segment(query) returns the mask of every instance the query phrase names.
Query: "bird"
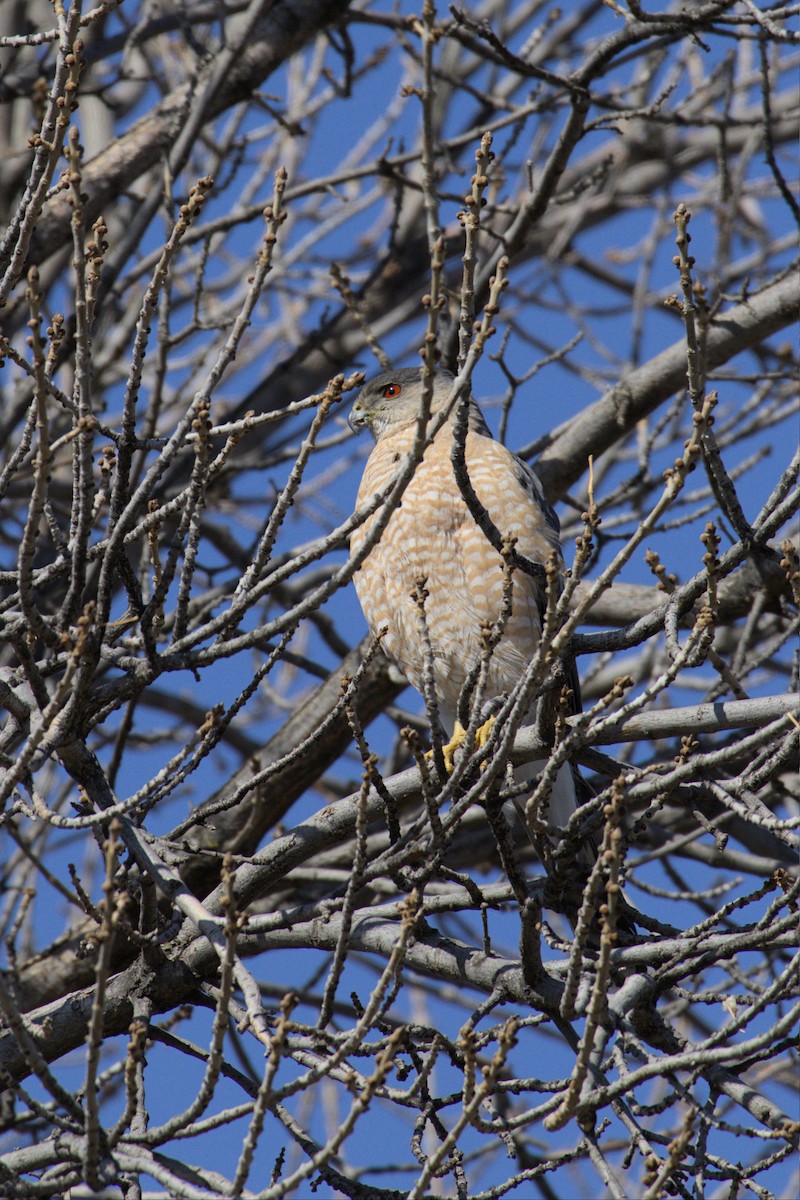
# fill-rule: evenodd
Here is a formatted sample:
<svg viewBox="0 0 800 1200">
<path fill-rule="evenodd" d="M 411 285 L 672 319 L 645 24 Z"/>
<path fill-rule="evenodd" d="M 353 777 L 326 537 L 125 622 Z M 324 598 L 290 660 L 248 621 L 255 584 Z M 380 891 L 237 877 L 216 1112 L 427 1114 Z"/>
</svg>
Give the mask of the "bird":
<svg viewBox="0 0 800 1200">
<path fill-rule="evenodd" d="M 453 402 L 455 377 L 442 367 L 428 373 L 433 419 L 450 405 L 452 410 L 426 449 L 387 524 L 354 575 L 355 589 L 371 633 L 381 635 L 383 649 L 408 681 L 422 695 L 431 672 L 440 722 L 445 730 L 464 737 L 457 718 L 461 694 L 479 660 L 487 626 L 493 626 L 503 610 L 504 558 L 467 506 L 451 457 L 458 405 Z M 532 468 L 494 437 L 470 392 L 464 448 L 467 473 L 477 500 L 502 538 L 515 537 L 517 554 L 543 567 L 555 551 L 562 570 L 559 523 Z M 355 432 L 368 428 L 375 440 L 357 492 L 357 508 L 368 504 L 391 483 L 415 441 L 426 375 L 421 367 L 384 371 L 363 385 L 352 406 L 348 422 Z M 542 576 L 516 568 L 512 577 L 511 609 L 490 659 L 485 690 L 486 700 L 501 700 L 515 687 L 536 652 L 541 637 L 545 602 Z M 570 762 L 560 768 L 549 799 L 550 847 L 579 804 L 581 779 Z M 351 534 L 350 553 L 359 553 L 380 515 L 378 508 Z M 595 852 L 588 840 L 577 850 L 576 861 L 584 870 L 594 862 Z M 544 764 L 538 762 L 515 770 L 516 781 L 535 778 Z M 526 714 L 524 724 L 536 722 L 536 704 Z M 424 625 L 420 616 L 420 584 L 424 585 Z"/>
</svg>

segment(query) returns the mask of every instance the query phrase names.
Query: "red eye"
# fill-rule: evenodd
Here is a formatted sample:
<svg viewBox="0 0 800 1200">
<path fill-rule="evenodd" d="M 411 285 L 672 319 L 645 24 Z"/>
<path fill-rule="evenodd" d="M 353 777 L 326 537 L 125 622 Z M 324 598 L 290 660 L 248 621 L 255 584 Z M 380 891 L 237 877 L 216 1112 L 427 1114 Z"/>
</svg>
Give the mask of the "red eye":
<svg viewBox="0 0 800 1200">
<path fill-rule="evenodd" d="M 389 399 L 395 398 L 401 393 L 401 384 L 393 383 L 386 386 L 383 390 L 382 397 Z"/>
</svg>

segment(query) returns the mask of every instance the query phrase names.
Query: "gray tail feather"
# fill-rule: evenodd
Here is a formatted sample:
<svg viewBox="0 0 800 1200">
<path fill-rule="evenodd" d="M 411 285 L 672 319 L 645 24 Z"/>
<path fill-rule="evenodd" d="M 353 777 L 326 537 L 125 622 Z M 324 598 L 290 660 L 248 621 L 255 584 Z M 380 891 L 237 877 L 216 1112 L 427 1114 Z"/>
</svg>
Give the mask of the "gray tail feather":
<svg viewBox="0 0 800 1200">
<path fill-rule="evenodd" d="M 579 789 L 586 786 L 570 763 L 565 763 L 560 768 L 550 794 L 547 806 L 547 823 L 554 830 L 548 837 L 550 848 L 554 850 L 559 844 L 561 831 L 565 829 L 572 815 L 580 806 L 582 802 Z M 576 851 L 576 863 L 585 868 L 592 868 L 596 858 L 596 848 L 592 840 L 587 838 Z M 536 761 L 516 770 L 514 776 L 521 781 L 527 779 L 535 779 L 546 764 L 542 761 Z M 525 829 L 538 852 L 537 842 L 525 819 L 525 804 L 522 800 L 516 804 L 517 811 Z"/>
</svg>

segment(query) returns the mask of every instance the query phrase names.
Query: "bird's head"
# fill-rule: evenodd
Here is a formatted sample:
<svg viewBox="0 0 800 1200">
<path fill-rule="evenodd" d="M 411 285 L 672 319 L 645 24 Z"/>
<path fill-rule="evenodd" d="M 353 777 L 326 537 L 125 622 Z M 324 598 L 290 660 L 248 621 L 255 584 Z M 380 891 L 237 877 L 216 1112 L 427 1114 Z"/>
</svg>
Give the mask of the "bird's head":
<svg viewBox="0 0 800 1200">
<path fill-rule="evenodd" d="M 367 427 L 376 440 L 416 421 L 421 408 L 423 391 L 423 372 L 421 368 L 411 367 L 383 372 L 364 385 L 353 404 L 348 422 L 354 431 Z M 440 368 L 433 373 L 432 386 L 431 412 L 435 413 L 443 407 L 451 396 L 454 378 L 450 371 Z"/>
</svg>

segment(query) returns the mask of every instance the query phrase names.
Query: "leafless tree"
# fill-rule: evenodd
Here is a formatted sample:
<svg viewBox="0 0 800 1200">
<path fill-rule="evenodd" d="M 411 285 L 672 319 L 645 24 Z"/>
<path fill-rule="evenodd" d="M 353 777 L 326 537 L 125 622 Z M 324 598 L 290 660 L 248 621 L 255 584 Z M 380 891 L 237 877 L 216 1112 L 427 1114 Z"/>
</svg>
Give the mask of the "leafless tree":
<svg viewBox="0 0 800 1200">
<path fill-rule="evenodd" d="M 0 9 L 0 357 L 0 662 L 2 831 L 0 1192 L 3 1196 L 428 1198 L 795 1196 L 798 975 L 798 502 L 796 315 L 797 5 L 740 0 L 664 4 L 487 0 L 465 7 L 315 0 L 73 0 L 6 0 Z M 364 444 L 346 427 L 346 395 L 381 364 L 414 362 L 421 348 L 472 383 L 498 435 L 531 462 L 560 512 L 568 571 L 527 682 L 553 697 L 552 727 L 516 733 L 512 695 L 487 751 L 462 756 L 449 777 L 423 756 L 429 722 L 357 617 L 347 547 Z M 506 765 L 546 758 L 530 814 L 562 761 L 574 760 L 593 788 L 545 873 L 504 804 L 514 790 Z M 601 848 L 569 927 L 554 880 L 568 876 L 577 838 L 591 832 Z M 559 688 L 559 660 L 577 655 L 585 711 L 567 717 Z"/>
</svg>

